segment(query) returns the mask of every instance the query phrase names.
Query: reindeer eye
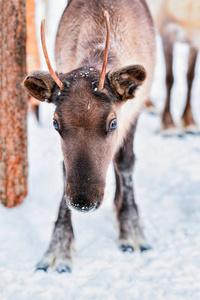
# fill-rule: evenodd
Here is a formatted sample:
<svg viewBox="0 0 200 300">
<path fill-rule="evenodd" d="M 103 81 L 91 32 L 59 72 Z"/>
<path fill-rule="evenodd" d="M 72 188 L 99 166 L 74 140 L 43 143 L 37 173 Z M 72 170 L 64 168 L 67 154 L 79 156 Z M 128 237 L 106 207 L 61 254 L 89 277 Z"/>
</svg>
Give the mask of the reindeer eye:
<svg viewBox="0 0 200 300">
<path fill-rule="evenodd" d="M 53 125 L 56 131 L 57 130 L 58 132 L 59 129 L 57 121 L 54 119 L 53 120 Z"/>
<path fill-rule="evenodd" d="M 111 131 L 116 129 L 117 127 L 117 119 L 116 118 L 112 120 L 111 121 L 109 127 L 110 132 Z"/>
</svg>

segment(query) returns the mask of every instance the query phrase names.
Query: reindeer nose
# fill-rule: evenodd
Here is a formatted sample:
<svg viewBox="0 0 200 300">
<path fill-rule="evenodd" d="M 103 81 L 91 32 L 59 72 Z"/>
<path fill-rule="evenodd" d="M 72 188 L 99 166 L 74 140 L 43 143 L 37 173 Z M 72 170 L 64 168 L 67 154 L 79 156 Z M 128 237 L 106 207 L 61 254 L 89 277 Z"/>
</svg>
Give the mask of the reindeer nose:
<svg viewBox="0 0 200 300">
<path fill-rule="evenodd" d="M 97 201 L 93 203 L 94 202 L 90 202 L 85 194 L 79 194 L 77 197 L 70 202 L 70 206 L 79 211 L 86 212 L 90 211 L 96 208 L 96 207 L 98 203 L 98 198 L 97 196 Z"/>
<path fill-rule="evenodd" d="M 104 187 L 100 187 L 100 186 L 96 184 L 88 185 L 68 184 L 67 183 L 66 192 L 66 201 L 68 206 L 76 210 L 83 212 L 88 212 L 95 209 L 99 207 L 103 199 L 104 191 Z"/>
</svg>

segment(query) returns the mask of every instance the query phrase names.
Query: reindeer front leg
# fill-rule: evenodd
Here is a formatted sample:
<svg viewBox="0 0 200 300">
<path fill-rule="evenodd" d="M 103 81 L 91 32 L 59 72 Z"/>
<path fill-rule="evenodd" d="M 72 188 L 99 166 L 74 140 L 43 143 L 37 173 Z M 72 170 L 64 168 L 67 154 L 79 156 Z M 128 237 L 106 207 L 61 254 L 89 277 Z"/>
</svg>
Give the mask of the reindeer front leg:
<svg viewBox="0 0 200 300">
<path fill-rule="evenodd" d="M 72 245 L 74 238 L 73 230 L 71 220 L 71 212 L 67 206 L 65 198 L 65 194 L 64 192 L 61 202 L 57 221 L 56 221 L 51 241 L 49 247 L 40 262 L 36 266 L 36 270 L 42 270 L 47 271 L 48 267 L 53 267 L 56 271 L 60 273 L 65 272 L 71 272 L 72 262 L 72 256 L 71 251 Z"/>
<path fill-rule="evenodd" d="M 145 239 L 140 223 L 137 206 L 134 199 L 133 186 L 132 175 L 135 158 L 133 151 L 133 142 L 136 125 L 132 125 L 123 146 L 120 148 L 115 157 L 114 163 L 116 179 L 116 186 L 115 203 L 117 211 L 117 215 L 119 224 L 119 246 L 122 251 L 146 250 L 150 248 Z"/>
</svg>

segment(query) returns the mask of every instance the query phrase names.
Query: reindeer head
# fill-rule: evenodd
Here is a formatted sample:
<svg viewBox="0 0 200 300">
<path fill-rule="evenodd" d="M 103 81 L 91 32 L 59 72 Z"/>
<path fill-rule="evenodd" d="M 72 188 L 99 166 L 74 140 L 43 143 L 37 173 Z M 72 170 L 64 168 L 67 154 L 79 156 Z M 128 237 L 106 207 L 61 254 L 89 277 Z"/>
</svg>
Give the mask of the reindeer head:
<svg viewBox="0 0 200 300">
<path fill-rule="evenodd" d="M 103 76 L 103 87 L 98 84 L 102 82 L 102 73 L 93 66 L 89 66 L 77 69 L 69 73 L 56 75 L 56 82 L 51 73 L 40 71 L 34 71 L 29 74 L 24 81 L 24 86 L 31 95 L 41 101 L 46 101 L 55 104 L 56 108 L 54 113 L 53 126 L 60 136 L 63 155 L 67 179 L 65 189 L 67 204 L 76 209 L 82 211 L 88 211 L 99 207 L 103 199 L 104 193 L 106 173 L 109 165 L 115 153 L 118 134 L 118 118 L 122 105 L 129 99 L 133 99 L 137 88 L 145 80 L 146 74 L 145 69 L 139 65 L 134 65 L 111 71 Z"/>
</svg>

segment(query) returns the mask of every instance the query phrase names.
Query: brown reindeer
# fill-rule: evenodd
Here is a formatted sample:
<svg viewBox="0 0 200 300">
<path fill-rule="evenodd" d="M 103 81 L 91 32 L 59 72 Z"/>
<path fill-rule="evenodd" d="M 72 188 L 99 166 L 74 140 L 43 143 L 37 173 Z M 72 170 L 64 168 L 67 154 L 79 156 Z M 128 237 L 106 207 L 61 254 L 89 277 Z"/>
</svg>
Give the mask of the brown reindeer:
<svg viewBox="0 0 200 300">
<path fill-rule="evenodd" d="M 198 50 L 200 49 L 200 0 L 153 0 L 147 0 L 149 6 L 152 13 L 155 24 L 162 38 L 166 65 L 166 79 L 167 95 L 163 115 L 162 114 L 161 134 L 166 135 L 175 135 L 183 132 L 190 133 L 200 133 L 200 129 L 194 120 L 191 105 L 191 93 L 192 85 L 195 73 L 194 74 Z M 178 128 L 175 124 L 172 117 L 170 109 L 171 95 L 171 91 L 174 80 L 172 68 L 173 62 L 173 53 L 174 45 L 176 41 L 188 43 L 190 47 L 188 65 L 187 80 L 188 88 L 186 104 L 181 119 L 181 128 Z"/>
<path fill-rule="evenodd" d="M 53 125 L 60 135 L 64 161 L 65 185 L 62 199 L 50 246 L 36 268 L 46 270 L 54 264 L 54 268 L 59 272 L 66 272 L 71 270 L 72 262 L 72 245 L 74 238 L 71 220 L 71 208 L 84 212 L 97 209 L 103 201 L 107 169 L 113 159 L 116 178 L 115 204 L 119 223 L 119 247 L 124 251 L 149 249 L 139 221 L 138 210 L 134 198 L 132 179 L 132 174 L 134 162 L 133 141 L 138 114 L 145 100 L 148 96 L 153 75 L 155 44 L 152 20 L 144 0 L 70 0 L 64 12 L 59 25 L 56 41 L 56 61 L 58 74 L 55 74 L 49 65 L 50 73 L 42 71 L 32 71 L 23 82 L 29 93 L 41 101 L 53 102 L 56 107 L 54 115 Z M 110 32 L 107 18 L 107 32 L 106 49 L 104 54 L 105 32 L 104 9 L 110 13 Z M 105 75 L 106 59 L 107 61 L 107 71 Z M 110 35 L 110 41 L 108 50 L 108 39 Z M 101 71 L 103 61 L 104 61 L 103 70 Z"/>
</svg>

